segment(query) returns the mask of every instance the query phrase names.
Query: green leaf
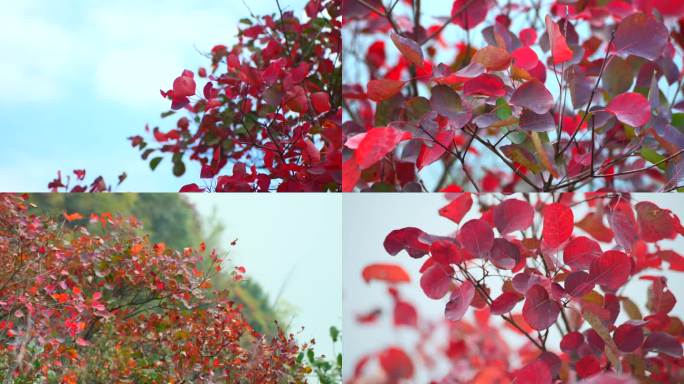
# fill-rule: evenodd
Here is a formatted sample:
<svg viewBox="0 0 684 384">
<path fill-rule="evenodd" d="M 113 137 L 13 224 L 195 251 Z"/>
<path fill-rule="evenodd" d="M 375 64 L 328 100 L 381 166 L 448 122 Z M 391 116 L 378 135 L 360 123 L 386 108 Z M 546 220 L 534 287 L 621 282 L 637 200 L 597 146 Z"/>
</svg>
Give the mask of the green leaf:
<svg viewBox="0 0 684 384">
<path fill-rule="evenodd" d="M 598 316 L 588 310 L 584 310 L 583 315 L 585 319 L 601 338 L 605 342 L 605 347 L 604 351 L 608 360 L 609 360 L 619 374 L 622 372 L 622 366 L 620 363 L 618 356 L 620 356 L 616 345 L 607 328 Z"/>
<path fill-rule="evenodd" d="M 371 188 L 371 192 L 396 192 L 396 188 L 392 185 L 391 185 L 387 183 L 379 182 L 374 184 Z"/>
<path fill-rule="evenodd" d="M 155 157 L 150 161 L 149 165 L 151 169 L 151 170 L 155 170 L 163 158 L 161 157 Z"/>
<path fill-rule="evenodd" d="M 161 118 L 165 118 L 172 115 L 176 113 L 176 111 L 171 110 L 169 111 L 168 111 L 161 113 Z"/>
<path fill-rule="evenodd" d="M 684 127 L 684 113 L 673 113 L 672 116 L 671 120 L 671 124 L 675 127 L 679 127 L 680 128 Z"/>
<path fill-rule="evenodd" d="M 424 115 L 430 111 L 430 104 L 429 100 L 424 97 L 415 97 L 408 99 L 405 103 L 406 105 L 407 119 L 411 121 L 417 121 L 421 119 Z"/>
<path fill-rule="evenodd" d="M 637 305 L 633 301 L 626 297 L 620 297 L 624 311 L 628 315 L 631 320 L 640 320 L 643 318 L 641 313 Z"/>
<path fill-rule="evenodd" d="M 253 23 L 251 19 L 247 18 L 243 18 L 239 20 L 239 23 L 244 24 L 249 26 L 253 25 Z"/>
<path fill-rule="evenodd" d="M 332 339 L 333 342 L 337 342 L 338 340 L 339 335 L 340 331 L 334 326 L 331 326 L 330 329 L 330 335 Z"/>
<path fill-rule="evenodd" d="M 522 146 L 517 144 L 513 144 L 511 145 L 507 145 L 500 147 L 501 150 L 507 158 L 522 165 L 533 173 L 538 174 L 542 170 L 540 165 L 532 154 L 531 152 L 530 152 Z"/>
<path fill-rule="evenodd" d="M 397 112 L 401 107 L 403 103 L 403 96 L 400 94 L 398 94 L 393 97 L 387 100 L 382 101 L 377 104 L 375 118 L 375 125 L 379 127 L 386 126 L 390 122 L 397 120 Z"/>
<path fill-rule="evenodd" d="M 178 177 L 182 176 L 185 172 L 185 166 L 183 162 L 184 161 L 178 161 L 174 163 L 173 170 L 173 174 L 177 177 Z"/>
<path fill-rule="evenodd" d="M 154 153 L 154 149 L 150 149 L 152 148 L 146 150 L 142 153 L 141 158 L 144 160 L 146 160 L 153 151 Z"/>
<path fill-rule="evenodd" d="M 664 156 L 658 153 L 653 148 L 643 147 L 640 152 L 641 155 L 644 159 L 653 164 L 659 163 L 658 167 L 662 170 L 666 170 L 667 165 L 665 162 L 661 162 L 666 158 Z"/>
<path fill-rule="evenodd" d="M 497 117 L 501 120 L 503 120 L 507 119 L 512 116 L 512 111 L 509 105 L 505 99 L 501 97 L 497 99 L 496 104 L 496 113 Z"/>
</svg>

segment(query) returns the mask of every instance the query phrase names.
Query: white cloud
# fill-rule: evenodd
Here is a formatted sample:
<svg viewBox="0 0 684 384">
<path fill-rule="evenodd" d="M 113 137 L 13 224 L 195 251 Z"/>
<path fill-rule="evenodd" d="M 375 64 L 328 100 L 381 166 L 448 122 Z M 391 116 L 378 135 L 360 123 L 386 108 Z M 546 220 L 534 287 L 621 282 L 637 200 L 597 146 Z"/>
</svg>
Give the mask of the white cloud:
<svg viewBox="0 0 684 384">
<path fill-rule="evenodd" d="M 156 107 L 160 103 L 159 89 L 170 87 L 173 80 L 185 68 L 193 69 L 206 61 L 197 50 L 208 52 L 214 44 L 228 43 L 235 33 L 235 24 L 240 15 L 248 11 L 230 13 L 231 7 L 221 3 L 196 5 L 174 0 L 148 2 L 115 1 L 106 3 L 77 2 L 68 9 L 50 9 L 51 3 L 44 0 L 28 0 L 3 5 L 3 12 L 0 16 L 3 32 L 0 36 L 0 50 L 4 55 L 0 65 L 0 99 L 4 102 L 32 102 L 63 99 L 72 94 L 90 93 L 106 101 L 112 101 L 135 108 Z"/>
<path fill-rule="evenodd" d="M 133 13 L 130 7 L 120 5 L 106 5 L 90 10 L 87 17 L 87 28 L 94 35 L 89 40 L 91 44 L 101 48 L 102 52 L 95 57 L 93 83 L 98 97 L 136 108 L 145 108 L 152 104 L 157 105 L 161 99 L 159 89 L 170 88 L 173 79 L 181 73 L 184 68 L 195 69 L 190 63 L 202 63 L 206 61 L 194 47 L 206 52 L 214 45 L 226 41 L 232 29 L 232 18 L 224 13 L 187 9 L 187 5 L 169 4 L 164 6 L 157 2 L 154 7 L 145 6 L 137 7 Z"/>
</svg>

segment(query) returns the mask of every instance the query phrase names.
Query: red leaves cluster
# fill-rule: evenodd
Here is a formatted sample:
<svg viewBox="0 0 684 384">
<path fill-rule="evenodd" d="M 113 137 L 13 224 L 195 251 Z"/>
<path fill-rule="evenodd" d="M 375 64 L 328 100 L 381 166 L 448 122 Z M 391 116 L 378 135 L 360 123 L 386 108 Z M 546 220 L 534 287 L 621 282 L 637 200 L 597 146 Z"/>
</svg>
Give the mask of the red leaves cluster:
<svg viewBox="0 0 684 384">
<path fill-rule="evenodd" d="M 280 191 L 300 192 L 337 191 L 341 188 L 341 118 L 340 101 L 341 69 L 339 57 L 341 53 L 341 0 L 310 0 L 305 7 L 306 16 L 299 20 L 297 12 L 289 11 L 244 21 L 235 46 L 216 45 L 212 50 L 210 69 L 198 68 L 198 80 L 192 71 L 186 70 L 174 80 L 172 89 L 160 93 L 171 101 L 171 111 L 163 113 L 162 117 L 170 116 L 182 109 L 185 115 L 178 119 L 176 127 L 164 132 L 155 127 L 152 131 L 157 147 L 153 147 L 141 136 L 130 137 L 131 143 L 141 151 L 143 160 L 150 160 L 150 168 L 155 169 L 167 153 L 171 157 L 173 174 L 178 177 L 186 173 L 185 161 L 197 162 L 201 168 L 200 178 L 205 181 L 183 186 L 181 191 L 251 192 Z M 197 92 L 196 80 L 200 82 L 201 92 Z M 226 176 L 223 171 L 233 169 Z"/>
<path fill-rule="evenodd" d="M 416 1 L 395 2 L 390 12 L 372 4 L 350 0 L 343 10 L 345 17 L 343 27 L 350 42 L 345 48 L 345 74 L 343 94 L 347 111 L 344 127 L 343 191 L 408 191 L 445 190 L 454 186 L 475 191 L 527 192 L 589 189 L 654 191 L 676 189 L 684 183 L 682 156 L 684 144 L 683 102 L 663 96 L 680 83 L 684 73 L 681 67 L 684 39 L 681 30 L 661 18 L 683 17 L 680 7 L 664 2 L 555 2 L 533 5 L 518 0 L 495 7 L 487 0 L 444 2 L 442 17 L 424 18 Z M 394 140 L 383 140 L 382 151 L 372 153 L 373 162 L 359 166 L 358 158 L 368 158 L 368 147 L 357 145 L 362 135 L 380 128 L 391 129 Z M 481 33 L 481 39 L 467 38 L 474 33 Z M 469 30 L 469 34 L 453 32 L 457 29 Z"/>
<path fill-rule="evenodd" d="M 445 355 L 462 377 L 503 377 L 519 383 L 537 382 L 549 384 L 552 380 L 571 381 L 571 377 L 592 379 L 596 383 L 632 378 L 674 383 L 681 378 L 684 329 L 680 318 L 672 312 L 676 299 L 665 278 L 649 274 L 665 269 L 680 271 L 681 256 L 675 250 L 665 250 L 661 241 L 674 239 L 684 234 L 679 218 L 670 211 L 650 201 L 634 201 L 632 196 L 624 194 L 598 193 L 584 195 L 528 196 L 523 200 L 504 196 L 491 205 L 492 195 L 446 194 L 451 201 L 438 212 L 459 226 L 455 232 L 446 236 L 432 235 L 412 227 L 394 230 L 385 237 L 384 246 L 390 255 L 398 255 L 403 249 L 413 258 L 425 258 L 421 268 L 420 288 L 432 300 L 445 300 L 444 318 L 452 328 L 469 327 L 465 315 L 471 306 L 478 321 L 493 315 L 502 317 L 514 332 L 527 337 L 528 344 L 520 349 L 524 367 L 516 371 L 504 365 L 492 373 L 472 360 L 466 365 L 456 365 L 460 354 L 449 349 Z M 650 281 L 645 315 L 628 297 L 620 295 L 624 286 L 636 278 Z M 381 268 L 384 276 L 396 275 L 400 278 L 380 279 L 392 283 L 390 293 L 395 299 L 400 296 L 396 282 L 408 283 L 408 275 L 400 266 L 393 264 L 375 264 L 364 270 L 364 277 L 371 268 Z M 429 365 L 431 360 L 421 354 L 422 344 L 430 341 L 419 326 L 413 326 L 419 334 L 418 352 L 411 355 L 412 366 L 422 361 Z M 547 344 L 548 331 L 560 330 L 561 345 Z M 469 337 L 477 337 L 479 330 L 468 328 Z M 360 361 L 356 371 L 360 378 L 364 368 Z M 471 217 L 474 212 L 475 218 L 460 224 L 464 217 Z M 630 320 L 617 320 L 623 312 Z M 458 348 L 465 350 L 476 347 L 469 344 Z M 510 359 L 505 355 L 493 365 Z M 577 220 L 584 215 L 590 219 Z M 593 232 L 599 226 L 602 232 Z"/>
<path fill-rule="evenodd" d="M 173 250 L 162 243 L 151 244 L 148 236 L 140 236 L 141 227 L 134 218 L 120 217 L 105 213 L 89 218 L 97 227 L 72 225 L 87 220 L 76 213 L 64 213 L 69 226 L 29 212 L 29 203 L 17 195 L 0 195 L 0 309 L 0 377 L 26 382 L 58 381 L 75 383 L 77 378 L 91 382 L 214 382 L 220 377 L 221 381 L 275 383 L 300 380 L 304 373 L 297 371 L 300 348 L 292 336 L 281 332 L 273 337 L 257 333 L 241 315 L 242 308 L 229 300 L 225 291 L 212 290 L 210 279 L 221 270 L 221 261 L 214 252 L 207 253 L 203 244 L 197 249 Z"/>
</svg>

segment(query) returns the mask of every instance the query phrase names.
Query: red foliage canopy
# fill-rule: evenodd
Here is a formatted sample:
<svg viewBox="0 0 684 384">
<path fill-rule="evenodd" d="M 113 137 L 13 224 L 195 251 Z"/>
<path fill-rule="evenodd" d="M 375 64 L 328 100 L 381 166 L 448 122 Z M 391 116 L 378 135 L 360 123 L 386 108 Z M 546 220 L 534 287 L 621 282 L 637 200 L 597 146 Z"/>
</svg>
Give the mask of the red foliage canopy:
<svg viewBox="0 0 684 384">
<path fill-rule="evenodd" d="M 452 189 L 513 192 L 595 190 L 601 188 L 614 191 L 654 191 L 678 189 L 684 182 L 684 117 L 680 91 L 684 72 L 681 65 L 684 49 L 684 9 L 675 1 L 561 1 L 545 2 L 472 0 L 468 1 L 400 1 L 392 2 L 348 0 L 343 8 L 344 62 L 345 141 L 343 170 L 345 191 L 418 191 Z M 404 139 L 384 142 L 382 152 L 374 152 L 373 162 L 358 163 L 359 158 L 367 158 L 368 147 L 355 146 L 361 135 L 383 128 Z M 426 3 L 442 9 L 441 14 L 428 14 Z"/>
<path fill-rule="evenodd" d="M 424 258 L 419 286 L 429 299 L 444 301 L 444 318 L 436 323 L 420 311 L 421 305 L 403 300 L 400 290 L 410 283 L 390 287 L 389 292 L 395 307 L 401 303 L 403 316 L 411 316 L 411 322 L 395 321 L 395 326 L 415 331 L 417 341 L 413 352 L 405 351 L 415 371 L 428 371 L 445 359 L 453 369 L 445 378 L 428 375 L 439 382 L 514 382 L 524 383 L 571 382 L 576 378 L 598 383 L 606 382 L 633 383 L 637 381 L 678 382 L 683 380 L 684 362 L 682 355 L 684 328 L 678 314 L 672 312 L 676 301 L 675 294 L 667 288 L 667 278 L 657 275 L 661 270 L 682 271 L 682 256 L 673 250 L 666 250 L 662 241 L 684 236 L 684 228 L 672 212 L 649 201 L 636 202 L 627 194 L 594 193 L 590 194 L 527 195 L 522 199 L 496 195 L 473 195 L 478 209 L 465 208 L 458 216 L 475 217 L 447 236 L 432 235 L 412 227 L 395 230 L 387 235 L 384 244 L 389 255 L 396 256 L 404 250 L 413 258 Z M 637 279 L 649 281 L 647 313 L 642 314 L 623 287 Z M 591 214 L 596 222 L 615 234 L 615 239 L 606 239 L 583 229 L 574 217 Z M 500 330 L 489 322 L 490 316 L 498 316 L 510 330 L 528 341 L 518 350 L 508 345 L 510 338 L 500 338 Z M 373 372 L 366 364 L 377 355 L 372 352 L 358 361 L 352 384 Z M 450 201 L 440 212 L 463 198 L 463 194 L 446 194 Z M 559 332 L 560 345 L 550 344 L 549 332 Z M 432 334 L 443 335 L 442 326 L 447 329 L 448 340 L 434 340 Z M 360 326 L 372 326 L 384 311 L 379 310 L 372 321 L 362 322 Z M 515 351 L 523 366 L 517 370 L 512 367 Z M 393 271 L 403 271 L 402 266 L 385 263 L 383 267 Z M 472 325 L 467 315 L 472 306 L 477 324 Z M 391 352 L 398 362 L 405 358 L 401 353 Z M 621 313 L 630 320 L 617 320 Z M 346 332 L 354 333 L 352 325 Z"/>
<path fill-rule="evenodd" d="M 273 337 L 259 334 L 243 318 L 240 306 L 228 300 L 228 293 L 211 288 L 210 278 L 221 270 L 221 261 L 215 252 L 207 252 L 203 243 L 196 249 L 173 250 L 161 243 L 152 244 L 147 236 L 140 236 L 141 226 L 134 217 L 120 217 L 105 213 L 86 218 L 77 213 L 65 213 L 64 217 L 71 225 L 30 214 L 28 201 L 14 195 L 0 195 L 0 306 L 0 379 L 21 382 L 59 381 L 69 383 L 90 382 L 243 382 L 276 383 L 300 380 L 304 375 L 297 360 L 300 349 L 292 336 L 281 332 Z M 241 279 L 244 269 L 240 267 L 231 273 L 235 279 Z"/>
</svg>

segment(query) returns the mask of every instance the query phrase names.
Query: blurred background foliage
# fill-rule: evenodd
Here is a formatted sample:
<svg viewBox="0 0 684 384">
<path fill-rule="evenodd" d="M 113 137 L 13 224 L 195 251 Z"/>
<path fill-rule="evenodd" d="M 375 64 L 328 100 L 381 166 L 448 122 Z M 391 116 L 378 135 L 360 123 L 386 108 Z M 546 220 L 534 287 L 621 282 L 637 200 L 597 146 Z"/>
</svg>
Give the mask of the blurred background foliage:
<svg viewBox="0 0 684 384">
<path fill-rule="evenodd" d="M 202 241 L 206 242 L 207 249 L 216 249 L 224 260 L 224 270 L 213 279 L 214 287 L 227 290 L 232 300 L 244 306 L 243 315 L 257 331 L 270 335 L 274 333 L 276 321 L 283 327 L 287 327 L 287 323 L 282 320 L 290 317 L 285 305 L 272 303 L 268 295 L 257 282 L 247 279 L 236 283 L 230 275 L 233 267 L 229 259 L 228 244 L 220 244 L 224 228 L 218 217 L 201 218 L 195 209 L 182 195 L 173 193 L 140 194 L 127 193 L 124 194 L 30 194 L 30 201 L 35 204 L 34 213 L 44 215 L 60 220 L 64 212 L 71 213 L 77 212 L 87 218 L 92 213 L 100 214 L 108 211 L 111 215 L 134 216 L 144 224 L 143 234 L 149 235 L 153 242 L 164 242 L 167 246 L 179 249 L 190 247 L 197 248 Z M 100 226 L 91 226 L 91 231 L 98 231 Z"/>
</svg>

